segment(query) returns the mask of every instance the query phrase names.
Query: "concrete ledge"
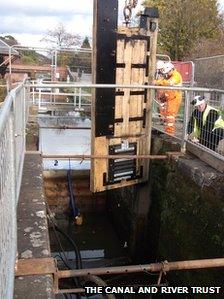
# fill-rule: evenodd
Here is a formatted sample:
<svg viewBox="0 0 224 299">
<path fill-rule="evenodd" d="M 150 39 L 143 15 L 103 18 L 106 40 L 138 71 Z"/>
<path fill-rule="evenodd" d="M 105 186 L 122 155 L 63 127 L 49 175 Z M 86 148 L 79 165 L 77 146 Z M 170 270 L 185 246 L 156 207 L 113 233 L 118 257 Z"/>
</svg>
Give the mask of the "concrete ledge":
<svg viewBox="0 0 224 299">
<path fill-rule="evenodd" d="M 214 198 L 219 199 L 223 199 L 224 189 L 224 174 L 222 173 L 210 166 L 206 163 L 191 155 L 186 154 L 185 156 L 181 156 L 173 161 L 174 165 L 173 166 L 177 168 L 181 172 L 183 176 L 190 179 L 199 187 L 201 191 L 206 191 L 208 188 L 213 190 L 213 192 Z"/>
<path fill-rule="evenodd" d="M 187 143 L 187 150 L 196 156 L 201 160 L 205 162 L 209 165 L 213 167 L 215 169 L 223 173 L 224 173 L 224 161 L 215 156 L 211 153 L 205 151 L 201 148 L 197 147 L 192 144 L 188 142 Z"/>
<path fill-rule="evenodd" d="M 17 211 L 18 239 L 18 259 L 22 259 L 51 257 L 50 250 L 47 219 L 46 212 L 46 207 L 43 194 L 43 188 L 41 162 L 41 157 L 35 153 L 26 153 L 25 157 L 23 175 L 21 188 Z M 53 289 L 53 280 L 51 275 L 38 275 L 34 276 L 21 276 L 15 278 L 14 297 L 21 299 L 25 298 L 29 299 L 38 298 L 54 298 Z"/>
</svg>

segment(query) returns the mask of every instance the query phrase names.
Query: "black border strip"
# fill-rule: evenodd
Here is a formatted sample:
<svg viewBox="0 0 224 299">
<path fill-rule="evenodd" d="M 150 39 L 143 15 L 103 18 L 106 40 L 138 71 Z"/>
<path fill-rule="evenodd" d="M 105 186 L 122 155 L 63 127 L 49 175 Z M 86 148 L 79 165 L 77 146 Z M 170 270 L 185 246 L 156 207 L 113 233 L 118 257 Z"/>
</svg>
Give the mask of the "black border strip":
<svg viewBox="0 0 224 299">
<path fill-rule="evenodd" d="M 131 117 L 129 118 L 129 122 L 136 121 L 144 121 L 143 117 L 144 119 L 144 116 L 139 116 L 141 117 Z"/>
<path fill-rule="evenodd" d="M 116 91 L 115 94 L 115 96 L 124 96 L 124 91 Z"/>
<path fill-rule="evenodd" d="M 117 39 L 120 40 L 130 41 L 133 40 L 143 40 L 147 41 L 151 39 L 149 38 L 151 37 L 142 35 L 137 35 L 127 36 L 126 34 L 118 33 L 117 35 Z"/>
<path fill-rule="evenodd" d="M 114 120 L 114 123 L 122 123 L 123 122 L 123 118 L 118 118 Z"/>
<path fill-rule="evenodd" d="M 150 50 L 150 48 L 151 42 L 150 37 L 148 37 L 147 44 L 147 52 L 151 51 Z"/>
<path fill-rule="evenodd" d="M 144 103 L 147 103 L 147 99 L 148 91 L 146 88 L 145 90 Z M 148 85 L 148 83 L 146 81 L 144 85 Z"/>
<path fill-rule="evenodd" d="M 146 57 L 146 67 L 145 76 L 148 77 L 149 71 L 149 60 L 150 58 L 148 54 Z"/>
<path fill-rule="evenodd" d="M 143 112 L 143 123 L 142 127 L 145 128 L 146 124 L 146 110 L 144 107 Z"/>
<path fill-rule="evenodd" d="M 125 68 L 125 63 L 116 63 L 116 68 Z"/>
<path fill-rule="evenodd" d="M 144 95 L 145 96 L 146 89 L 142 91 L 136 90 L 138 91 L 130 91 L 130 96 L 135 95 Z"/>
<path fill-rule="evenodd" d="M 147 63 L 142 63 L 144 64 L 137 63 L 139 64 L 131 64 L 131 67 L 134 68 L 147 68 Z M 147 70 L 146 69 L 146 71 L 147 71 Z"/>
</svg>

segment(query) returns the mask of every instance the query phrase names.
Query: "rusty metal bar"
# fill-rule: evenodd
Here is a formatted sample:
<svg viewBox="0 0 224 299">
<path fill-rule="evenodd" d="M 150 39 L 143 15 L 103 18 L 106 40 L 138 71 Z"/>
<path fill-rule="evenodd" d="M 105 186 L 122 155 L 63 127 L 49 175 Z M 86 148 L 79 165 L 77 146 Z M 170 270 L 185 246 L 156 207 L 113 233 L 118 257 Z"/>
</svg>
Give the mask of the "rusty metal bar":
<svg viewBox="0 0 224 299">
<path fill-rule="evenodd" d="M 19 259 L 17 263 L 17 268 L 15 274 L 15 276 L 20 276 L 37 275 L 41 275 L 52 274 L 56 272 L 56 267 L 55 260 L 52 258 L 35 258 L 31 259 Z"/>
<path fill-rule="evenodd" d="M 85 293 L 85 289 L 81 288 L 77 288 L 75 289 L 60 289 L 55 293 L 60 294 L 67 294 L 71 293 L 75 294 L 80 293 Z"/>
<path fill-rule="evenodd" d="M 142 265 L 123 266 L 115 267 L 93 268 L 88 269 L 66 270 L 58 270 L 56 266 L 55 260 L 52 258 L 38 258 L 36 259 L 21 259 L 18 261 L 15 276 L 40 275 L 45 275 L 50 274 L 54 276 L 54 281 L 55 293 L 83 293 L 86 291 L 82 288 L 68 289 L 59 289 L 58 286 L 59 279 L 75 277 L 82 277 L 92 275 L 105 275 L 122 274 L 126 274 L 144 272 L 156 272 L 165 273 L 170 271 L 181 270 L 189 270 L 211 268 L 224 267 L 224 258 L 211 259 L 195 260 L 184 261 L 170 262 L 166 261 L 159 263 L 146 264 Z"/>
<path fill-rule="evenodd" d="M 63 129 L 61 130 L 68 129 L 83 130 L 91 130 L 91 127 L 79 127 L 69 126 L 63 125 L 61 126 L 40 126 L 39 129 Z"/>
<path fill-rule="evenodd" d="M 200 269 L 209 268 L 224 267 L 224 258 L 209 259 L 184 261 L 170 262 L 166 261 L 158 263 L 147 264 L 141 265 L 121 266 L 115 267 L 93 268 L 88 269 L 68 270 L 57 270 L 54 258 L 36 258 L 32 259 L 18 259 L 17 267 L 15 275 L 18 276 L 36 275 L 51 274 L 55 274 L 59 278 L 65 278 L 85 276 L 92 275 L 101 275 L 124 274 L 142 272 L 146 271 L 151 272 L 158 272 L 163 271 L 167 272 L 177 270 L 185 270 Z"/>
<path fill-rule="evenodd" d="M 167 262 L 167 261 L 159 263 L 155 263 L 143 265 L 124 266 L 116 267 L 94 268 L 89 269 L 71 270 L 62 270 L 57 273 L 59 279 L 64 278 L 77 277 L 91 275 L 104 275 L 123 274 L 127 274 L 147 271 L 148 272 L 158 272 L 162 271 L 167 272 L 177 270 L 185 270 L 202 269 L 209 268 L 224 267 L 224 258 L 218 258 L 216 259 L 192 260 L 187 261 Z"/>
<path fill-rule="evenodd" d="M 167 156 L 165 155 L 103 155 L 99 156 L 95 155 L 42 155 L 42 158 L 53 159 L 69 159 L 67 158 L 75 159 L 79 159 L 83 160 L 88 159 L 145 159 L 156 160 L 167 159 Z"/>
</svg>

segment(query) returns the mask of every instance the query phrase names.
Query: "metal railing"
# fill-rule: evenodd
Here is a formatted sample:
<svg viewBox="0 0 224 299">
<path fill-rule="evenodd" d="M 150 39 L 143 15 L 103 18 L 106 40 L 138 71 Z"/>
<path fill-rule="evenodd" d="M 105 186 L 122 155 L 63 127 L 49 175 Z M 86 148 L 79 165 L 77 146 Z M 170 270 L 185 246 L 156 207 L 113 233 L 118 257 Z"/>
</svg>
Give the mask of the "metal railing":
<svg viewBox="0 0 224 299">
<path fill-rule="evenodd" d="M 25 149 L 25 129 L 28 111 L 25 100 L 26 96 L 26 91 L 24 87 L 25 83 L 25 78 L 22 83 L 10 92 L 6 98 L 4 103 L 0 111 L 0 298 L 4 298 L 8 299 L 13 297 L 14 270 L 17 248 L 17 226 L 16 211 L 20 188 L 21 182 Z"/>
<path fill-rule="evenodd" d="M 83 53 L 87 53 L 91 54 L 93 49 L 76 47 L 72 48 L 67 48 L 59 47 L 55 48 L 49 47 L 51 48 L 43 47 L 24 46 L 20 45 L 13 45 L 9 47 L 9 58 L 7 59 L 9 63 L 9 82 L 11 87 L 12 81 L 12 77 L 11 79 L 12 73 L 12 59 L 15 51 L 19 53 L 19 51 L 23 51 L 21 52 L 28 51 L 36 51 L 41 53 L 46 52 L 46 57 L 50 57 L 51 61 L 51 76 L 52 80 L 57 78 L 58 59 L 58 55 L 61 53 L 68 53 L 72 54 Z M 90 57 L 89 61 L 90 59 L 91 61 L 91 55 Z"/>
<path fill-rule="evenodd" d="M 87 91 L 83 91 L 80 87 L 71 88 L 68 86 L 67 91 L 60 91 L 59 88 L 54 88 L 43 86 L 45 87 L 34 87 L 30 88 L 30 103 L 35 106 L 38 106 L 39 111 L 43 111 L 47 109 L 47 107 L 58 106 L 66 106 L 71 109 L 75 109 L 77 111 L 83 111 L 87 107 L 91 107 L 91 100 L 92 94 Z M 31 83 L 35 86 L 35 81 Z"/>
<path fill-rule="evenodd" d="M 179 140 L 181 144 L 182 149 L 185 150 L 186 148 L 186 143 L 192 144 L 194 148 L 199 148 L 205 152 L 212 155 L 221 160 L 224 161 L 224 157 L 222 151 L 218 152 L 218 143 L 212 146 L 205 144 L 202 139 L 192 141 L 189 137 L 190 134 L 189 129 L 189 120 L 192 115 L 194 107 L 190 104 L 196 95 L 201 95 L 205 97 L 209 105 L 220 111 L 224 108 L 224 90 L 213 89 L 196 87 L 160 86 L 148 85 L 138 85 L 134 84 L 130 85 L 100 84 L 81 84 L 61 83 L 56 84 L 28 85 L 33 88 L 38 88 L 43 87 L 55 89 L 56 88 L 60 89 L 67 88 L 77 88 L 81 89 L 92 88 L 115 88 L 120 90 L 127 89 L 150 89 L 154 91 L 153 115 L 153 127 L 162 132 L 168 134 L 165 130 L 163 121 L 160 116 L 158 109 L 158 103 L 157 99 L 156 92 L 168 90 L 173 91 L 178 91 L 182 92 L 182 103 L 177 116 L 175 117 L 176 131 L 172 136 Z"/>
<path fill-rule="evenodd" d="M 214 156 L 223 162 L 224 156 L 217 152 L 217 150 L 212 150 L 199 142 L 188 141 L 189 134 L 188 129 L 189 119 L 192 112 L 192 107 L 190 103 L 194 96 L 199 94 L 203 95 L 209 99 L 209 103 L 216 108 L 222 108 L 224 105 L 224 91 L 215 89 L 179 87 L 169 87 L 142 85 L 87 84 L 74 84 L 70 83 L 50 84 L 34 84 L 24 81 L 9 93 L 0 112 L 0 231 L 0 298 L 12 298 L 13 294 L 14 266 L 16 255 L 16 232 L 17 228 L 16 221 L 16 210 L 21 182 L 25 149 L 25 130 L 28 113 L 27 104 L 25 100 L 30 98 L 30 91 L 39 88 L 49 88 L 52 90 L 59 89 L 59 95 L 61 89 L 65 88 L 74 89 L 102 88 L 129 89 L 135 88 L 144 90 L 149 89 L 153 90 L 155 99 L 157 90 L 179 90 L 184 94 L 182 108 L 180 109 L 179 116 L 176 120 L 176 124 L 179 126 L 177 131 L 178 135 L 174 135 L 180 142 L 183 149 L 186 147 L 186 143 L 190 143 L 193 147 L 197 147 Z M 163 124 L 156 124 L 156 113 L 153 113 L 153 127 L 165 133 Z"/>
<path fill-rule="evenodd" d="M 217 129 L 215 126 L 216 120 L 219 118 L 224 120 L 223 110 L 224 112 L 224 91 L 222 90 L 196 88 L 185 89 L 182 93 L 182 102 L 180 106 L 178 114 L 175 117 L 175 134 L 170 134 L 166 132 L 165 118 L 167 114 L 166 111 L 166 103 L 165 105 L 165 109 L 163 103 L 160 103 L 156 95 L 153 105 L 153 127 L 160 131 L 176 138 L 181 144 L 183 150 L 185 150 L 188 143 L 196 149 L 197 148 L 223 161 L 224 161 L 224 127 Z M 200 112 L 198 107 L 194 107 L 192 102 L 196 95 L 202 96 L 205 100 L 204 110 Z M 207 114 L 207 112 L 204 113 L 207 104 L 210 106 L 211 110 L 205 118 L 202 114 Z M 162 116 L 161 110 L 161 106 L 165 111 Z M 196 137 L 196 126 L 198 131 Z"/>
</svg>

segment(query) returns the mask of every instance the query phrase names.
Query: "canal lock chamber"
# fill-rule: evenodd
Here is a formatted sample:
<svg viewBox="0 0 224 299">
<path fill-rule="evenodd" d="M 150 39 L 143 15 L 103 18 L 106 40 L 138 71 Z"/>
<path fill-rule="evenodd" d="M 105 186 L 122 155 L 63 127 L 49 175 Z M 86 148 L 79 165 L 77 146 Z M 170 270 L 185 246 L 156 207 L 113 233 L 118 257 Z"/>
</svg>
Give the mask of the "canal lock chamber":
<svg viewBox="0 0 224 299">
<path fill-rule="evenodd" d="M 224 176 L 193 156 L 187 156 L 163 161 L 152 161 L 150 167 L 150 179 L 148 184 L 137 185 L 95 194 L 91 194 L 89 190 L 89 169 L 77 170 L 72 169 L 72 180 L 74 195 L 83 220 L 83 225 L 76 225 L 72 211 L 68 191 L 67 170 L 56 169 L 61 164 L 54 160 L 49 163 L 56 164 L 52 170 L 48 168 L 43 171 L 45 198 L 51 212 L 50 216 L 60 229 L 65 233 L 75 242 L 81 253 L 84 267 L 88 268 L 120 265 L 141 264 L 165 260 L 172 261 L 221 257 L 224 248 L 223 235 L 224 231 L 223 216 L 224 206 L 223 199 Z M 166 273 L 162 278 L 162 284 L 178 285 L 213 284 L 221 284 L 222 278 L 222 269 L 208 270 L 180 271 Z M 57 258 L 59 269 L 65 269 L 64 256 L 60 257 L 61 246 L 67 255 L 70 267 L 77 267 L 75 251 L 71 242 L 61 233 L 57 232 L 60 237 L 60 246 L 51 223 L 49 221 L 52 256 Z M 121 275 L 117 277 L 101 277 L 111 285 L 156 284 L 158 279 L 158 274 L 153 276 L 148 273 L 141 275 Z M 179 145 L 168 137 L 154 132 L 152 140 L 152 154 L 162 154 L 168 151 L 179 151 Z M 74 287 L 74 281 L 64 281 L 62 288 Z M 55 133 L 61 136 L 65 130 L 55 129 Z M 52 138 L 48 131 L 47 137 L 50 142 L 54 136 Z"/>
<path fill-rule="evenodd" d="M 44 189 L 45 197 L 48 207 L 50 244 L 52 257 L 56 258 L 58 268 L 62 270 L 69 269 L 76 269 L 80 267 L 89 268 L 123 266 L 135 264 L 134 260 L 133 244 L 130 242 L 135 242 L 133 234 L 134 218 L 133 225 L 130 225 L 128 216 L 122 216 L 115 212 L 115 210 L 125 208 L 116 201 L 117 208 L 115 207 L 114 193 L 110 191 L 94 194 L 89 191 L 89 171 L 78 172 L 72 171 L 72 188 L 75 199 L 75 204 L 78 211 L 79 220 L 75 219 L 70 196 L 68 178 L 64 171 L 59 171 L 53 175 L 48 172 L 44 172 Z M 108 276 L 100 277 L 109 285 L 133 285 L 133 281 L 139 285 L 148 285 L 148 283 L 155 284 L 157 280 L 146 273 L 141 274 Z M 74 288 L 74 279 L 61 280 L 60 288 Z M 142 255 L 136 259 L 139 261 L 144 259 Z M 133 213 L 129 209 L 128 214 Z M 80 218 L 82 219 L 80 224 Z"/>
<path fill-rule="evenodd" d="M 74 247 L 77 247 L 82 260 L 82 267 L 90 268 L 132 265 L 135 261 L 135 250 L 133 245 L 136 239 L 135 234 L 136 228 L 134 228 L 136 221 L 135 217 L 134 204 L 135 199 L 132 200 L 132 205 L 128 207 L 126 215 L 123 215 L 123 211 L 126 210 L 125 202 L 119 201 L 120 196 L 111 191 L 107 191 L 94 194 L 90 192 L 90 165 L 89 161 L 77 161 L 66 159 L 43 158 L 43 165 L 44 194 L 48 209 L 50 243 L 51 247 L 52 257 L 57 258 L 57 264 L 59 269 L 75 269 L 80 266 L 80 261 L 77 261 L 77 253 Z M 83 153 L 90 154 L 90 123 L 89 119 L 80 117 L 64 117 L 61 121 L 61 116 L 57 117 L 41 116 L 38 121 L 39 125 L 39 149 L 45 156 L 50 155 L 64 154 L 65 155 L 71 152 L 78 154 Z M 133 284 L 133 276 L 125 275 L 119 275 L 115 276 L 103 277 L 106 283 L 114 285 Z M 146 273 L 136 274 L 134 280 L 147 285 L 149 281 L 153 284 L 157 281 Z M 74 279 L 62 281 L 62 288 L 74 288 Z M 124 188 L 124 194 L 129 190 L 135 198 L 132 188 Z M 136 261 L 142 260 L 142 252 Z M 130 217 L 133 217 L 131 225 L 130 221 Z M 71 202 L 71 192 L 73 198 Z M 31 128 L 33 132 L 33 124 Z M 78 220 L 74 218 L 77 216 Z"/>
</svg>

